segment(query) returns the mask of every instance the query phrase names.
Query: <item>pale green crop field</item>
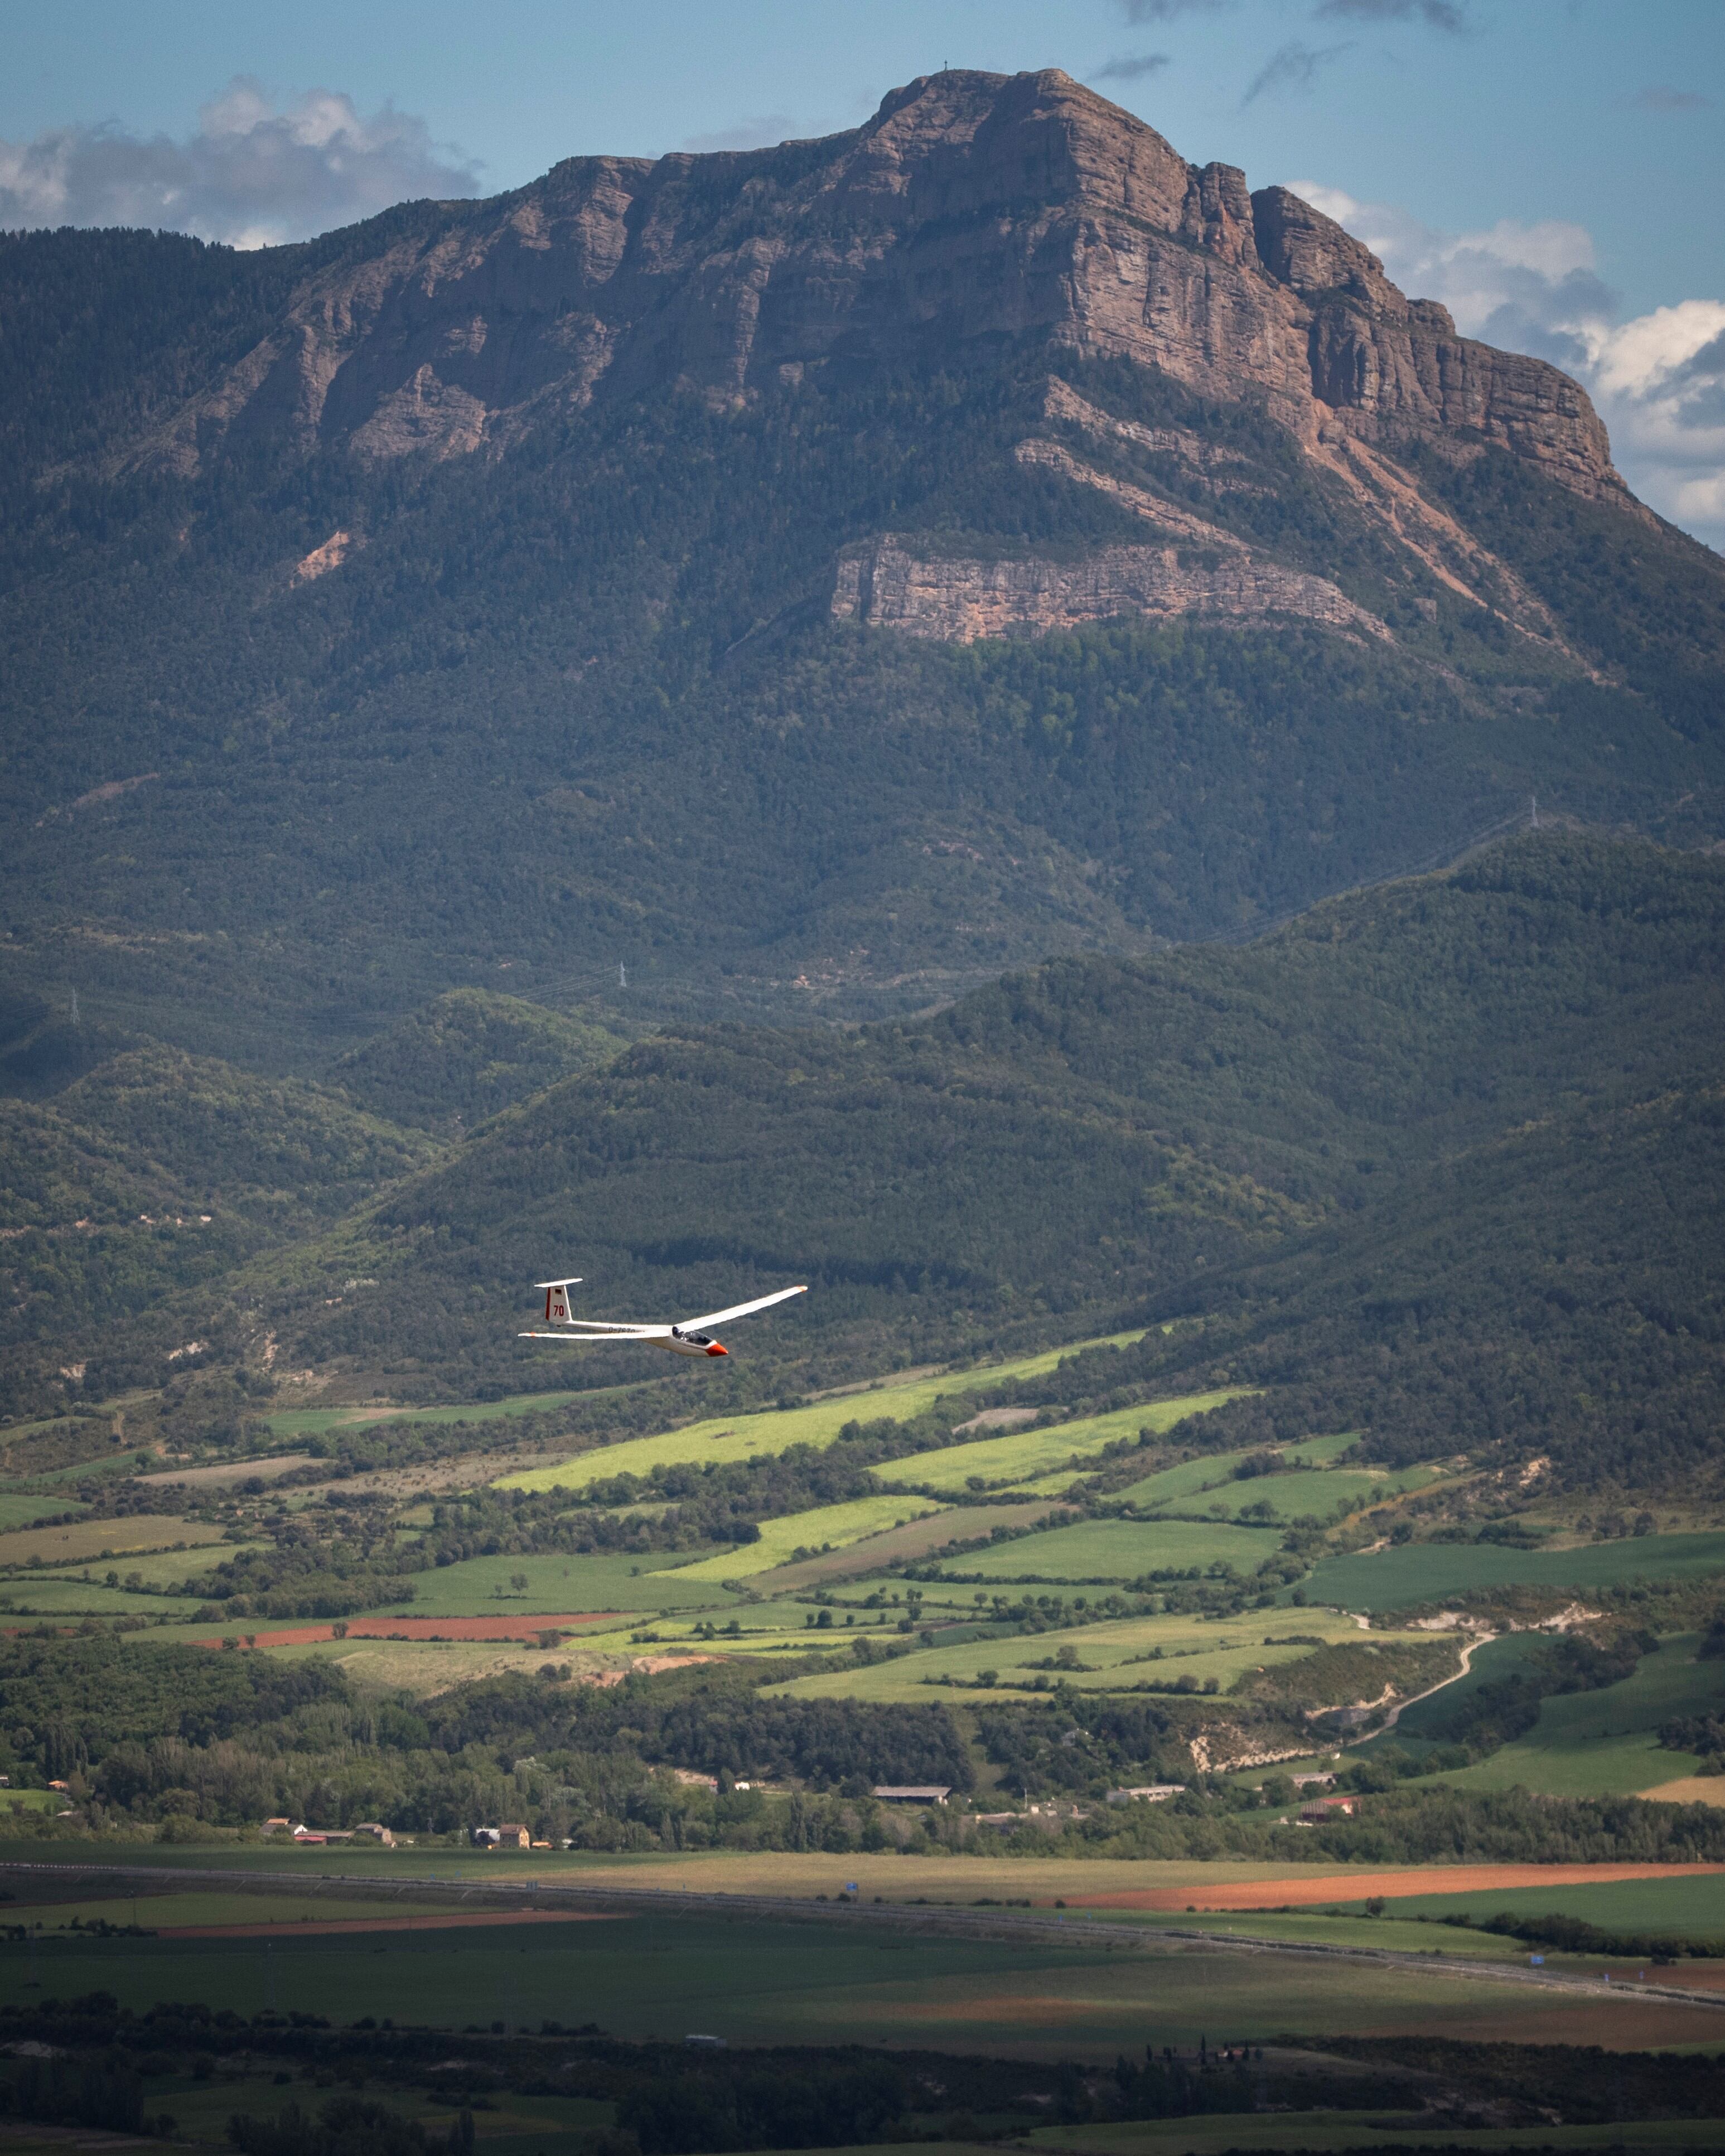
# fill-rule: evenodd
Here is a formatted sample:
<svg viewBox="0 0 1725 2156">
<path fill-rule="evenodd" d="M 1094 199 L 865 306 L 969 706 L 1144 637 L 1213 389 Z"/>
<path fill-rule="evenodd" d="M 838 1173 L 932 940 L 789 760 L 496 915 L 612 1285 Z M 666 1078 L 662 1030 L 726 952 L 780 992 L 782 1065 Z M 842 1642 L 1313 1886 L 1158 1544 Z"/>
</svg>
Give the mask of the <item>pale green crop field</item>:
<svg viewBox="0 0 1725 2156">
<path fill-rule="evenodd" d="M 683 1568 L 680 1577 L 685 1580 L 724 1581 L 757 1574 L 794 1559 L 799 1551 L 809 1555 L 857 1543 L 873 1535 L 944 1509 L 932 1499 L 904 1495 L 885 1495 L 828 1506 L 760 1522 L 760 1538 Z"/>
<path fill-rule="evenodd" d="M 1274 1530 L 1240 1527 L 1230 1524 L 1168 1521 L 1093 1520 L 1058 1527 L 954 1559 L 944 1570 L 949 1577 L 973 1577 L 983 1581 L 1124 1582 L 1150 1573 L 1230 1563 L 1241 1574 L 1251 1574 L 1279 1549 L 1281 1539 Z"/>
<path fill-rule="evenodd" d="M 1143 1337 L 1141 1330 L 1076 1343 L 1019 1360 L 897 1383 L 889 1380 L 860 1392 L 850 1392 L 798 1408 L 739 1416 L 715 1416 L 652 1437 L 629 1440 L 579 1455 L 559 1466 L 529 1470 L 499 1479 L 498 1487 L 531 1489 L 564 1487 L 578 1490 L 621 1474 L 648 1476 L 655 1466 L 694 1463 L 733 1464 L 783 1452 L 798 1443 L 826 1447 L 846 1424 L 887 1417 L 910 1420 L 942 1398 L 988 1387 L 1007 1379 L 1034 1377 L 1056 1368 L 1063 1360 L 1092 1347 L 1129 1345 Z"/>
<path fill-rule="evenodd" d="M 1426 1487 L 1440 1478 L 1438 1470 L 1418 1465 L 1397 1472 L 1372 1469 L 1320 1470 L 1230 1482 L 1224 1489 L 1153 1508 L 1188 1514 L 1209 1511 L 1215 1517 L 1239 1518 L 1250 1507 L 1261 1517 L 1285 1522 L 1311 1517 L 1325 1522 L 1380 1502 L 1409 1490 Z"/>
<path fill-rule="evenodd" d="M 1120 1497 L 1143 1508 L 1192 1499 L 1209 1491 L 1238 1489 L 1245 1502 L 1260 1485 L 1271 1486 L 1281 1477 L 1257 1477 L 1237 1482 L 1236 1469 L 1252 1453 L 1246 1450 L 1193 1459 L 1159 1471 L 1117 1493 Z M 1280 1449 L 1281 1458 L 1303 1472 L 1325 1470 L 1336 1456 L 1357 1442 L 1357 1433 L 1350 1432 L 1316 1438 Z"/>
<path fill-rule="evenodd" d="M 1199 1492 L 1230 1488 L 1234 1484 L 1235 1466 L 1250 1455 L 1245 1450 L 1206 1455 L 1160 1471 L 1113 1495 L 1146 1510 L 1166 1505 L 1168 1499 L 1184 1500 Z M 1281 1448 L 1283 1458 L 1301 1467 L 1320 1467 L 1357 1441 L 1358 1431 L 1315 1438 Z M 1072 1485 L 1073 1470 L 1013 1484 L 1014 1491 L 1049 1496 L 1064 1493 Z M 1256 1502 L 1255 1496 L 1246 1493 L 1252 1485 L 1240 1484 L 1241 1504 Z"/>
<path fill-rule="evenodd" d="M 1158 1401 L 1041 1429 L 1028 1429 L 886 1462 L 870 1470 L 883 1484 L 914 1483 L 943 1491 L 963 1491 L 975 1483 L 988 1486 L 1020 1482 L 1022 1478 L 1096 1457 L 1111 1442 L 1135 1440 L 1143 1430 L 1159 1435 L 1189 1415 L 1215 1408 L 1241 1394 L 1235 1388 Z"/>
<path fill-rule="evenodd" d="M 626 1386 L 595 1392 L 568 1390 L 511 1396 L 495 1401 L 452 1404 L 418 1409 L 362 1405 L 283 1410 L 263 1419 L 275 1436 L 298 1438 L 386 1422 L 400 1421 L 415 1424 L 481 1424 L 534 1413 L 554 1411 L 578 1401 L 584 1407 L 608 1392 L 629 1390 Z"/>
<path fill-rule="evenodd" d="M 773 1569 L 751 1578 L 752 1592 L 768 1594 L 836 1587 L 892 1564 L 923 1560 L 952 1541 L 987 1537 L 998 1525 L 1028 1528 L 1057 1513 L 1063 1518 L 1072 1517 L 1055 1504 L 1001 1504 L 942 1507 L 922 1518 L 869 1537 L 866 1542 Z"/>
<path fill-rule="evenodd" d="M 718 1607 L 727 1600 L 718 1581 L 691 1579 L 689 1568 L 674 1553 L 659 1553 L 635 1558 L 609 1553 L 588 1556 L 556 1553 L 539 1555 L 501 1555 L 476 1558 L 414 1575 L 415 1598 L 379 1614 L 420 1616 L 559 1614 L 617 1610 L 648 1613 L 665 1609 Z M 524 1590 L 513 1586 L 516 1574 L 527 1581 Z"/>
<path fill-rule="evenodd" d="M 0 1580 L 0 1605 L 10 1614 L 53 1617 L 78 1615 L 140 1615 L 147 1619 L 191 1615 L 202 1604 L 202 1599 L 126 1593 L 124 1589 L 42 1573 L 14 1575 Z"/>
<path fill-rule="evenodd" d="M 2 1592 L 33 1592 L 38 1585 L 50 1581 L 64 1586 L 105 1586 L 110 1572 L 118 1574 L 117 1584 L 124 1589 L 132 1579 L 150 1589 L 172 1587 L 212 1571 L 216 1565 L 248 1552 L 274 1548 L 273 1544 L 259 1543 L 240 1544 L 215 1543 L 178 1552 L 164 1551 L 145 1554 L 123 1553 L 106 1560 L 93 1558 L 73 1572 L 17 1573 L 10 1575 Z"/>
<path fill-rule="evenodd" d="M 1247 1673 L 1296 1661 L 1313 1651 L 1308 1645 L 1266 1645 L 1266 1635 L 1286 1635 L 1288 1621 L 1286 1610 L 1251 1613 L 1219 1625 L 1185 1615 L 1124 1619 L 1038 1634 L 982 1639 L 932 1647 L 852 1671 L 831 1671 L 793 1680 L 784 1690 L 807 1697 L 850 1697 L 872 1702 L 930 1701 L 952 1687 L 963 1686 L 978 1703 L 991 1695 L 1045 1690 L 1056 1681 L 1084 1692 L 1114 1695 L 1142 1682 L 1170 1684 L 1189 1676 L 1199 1686 L 1214 1678 L 1221 1694 Z M 1301 1612 L 1300 1630 L 1329 1643 L 1359 1637 L 1350 1621 L 1329 1613 Z M 1079 1666 L 1064 1670 L 1056 1666 L 1061 1650 L 1070 1650 Z M 994 1685 L 975 1689 L 978 1678 L 993 1671 Z M 829 1637 L 835 1650 L 846 1643 L 843 1634 Z M 1429 1641 L 1430 1635 L 1384 1635 L 1393 1642 L 1404 1636 Z"/>
</svg>

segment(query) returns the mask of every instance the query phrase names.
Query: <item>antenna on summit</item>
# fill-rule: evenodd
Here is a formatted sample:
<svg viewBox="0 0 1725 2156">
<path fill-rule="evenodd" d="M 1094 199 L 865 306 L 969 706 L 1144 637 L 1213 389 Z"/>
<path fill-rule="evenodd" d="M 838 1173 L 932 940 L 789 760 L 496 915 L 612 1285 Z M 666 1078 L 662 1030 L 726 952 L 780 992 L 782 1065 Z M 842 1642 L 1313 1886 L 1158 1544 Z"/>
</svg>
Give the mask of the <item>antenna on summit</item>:
<svg viewBox="0 0 1725 2156">
<path fill-rule="evenodd" d="M 623 963 L 619 962 L 619 988 L 627 988 L 626 967 Z"/>
<path fill-rule="evenodd" d="M 1540 829 L 1538 809 L 1537 796 L 1530 795 L 1530 829 L 1535 832 Z"/>
</svg>

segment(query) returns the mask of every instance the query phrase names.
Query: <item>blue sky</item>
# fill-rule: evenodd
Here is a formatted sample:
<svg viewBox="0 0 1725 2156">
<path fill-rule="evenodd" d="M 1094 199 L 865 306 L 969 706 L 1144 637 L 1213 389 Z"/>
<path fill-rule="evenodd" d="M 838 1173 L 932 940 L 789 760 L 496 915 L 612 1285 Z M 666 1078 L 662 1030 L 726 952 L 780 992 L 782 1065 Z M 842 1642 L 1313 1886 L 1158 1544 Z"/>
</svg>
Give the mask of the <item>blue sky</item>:
<svg viewBox="0 0 1725 2156">
<path fill-rule="evenodd" d="M 346 222 L 407 194 L 499 192 L 571 154 L 732 146 L 858 126 L 891 87 L 948 63 L 1003 70 L 1059 65 L 1150 121 L 1190 159 L 1239 163 L 1254 184 L 1296 184 L 1379 249 L 1399 282 L 1450 302 L 1466 329 L 1568 364 L 1597 395 L 1631 481 L 1666 512 L 1718 545 L 1725 537 L 1725 8 L 1721 0 L 880 0 L 848 10 L 778 0 L 638 0 L 627 8 L 578 0 L 301 0 L 291 10 L 242 9 L 212 0 L 64 0 L 28 9 L 13 0 L 0 83 L 0 223 L 161 222 L 250 244 Z"/>
</svg>

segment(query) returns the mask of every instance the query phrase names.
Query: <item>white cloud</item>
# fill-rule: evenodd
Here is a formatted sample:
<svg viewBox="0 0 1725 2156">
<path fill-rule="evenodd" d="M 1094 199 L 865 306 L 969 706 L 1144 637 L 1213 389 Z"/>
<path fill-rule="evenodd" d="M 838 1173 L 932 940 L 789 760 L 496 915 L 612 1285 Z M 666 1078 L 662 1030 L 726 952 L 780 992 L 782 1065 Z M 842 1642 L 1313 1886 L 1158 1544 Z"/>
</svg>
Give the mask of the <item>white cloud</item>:
<svg viewBox="0 0 1725 2156">
<path fill-rule="evenodd" d="M 1552 361 L 1583 381 L 1610 431 L 1615 461 L 1634 490 L 1662 514 L 1716 547 L 1725 549 L 1725 300 L 1691 299 L 1622 322 L 1617 298 L 1599 275 L 1594 241 L 1584 227 L 1560 221 L 1501 221 L 1487 229 L 1453 234 L 1429 227 L 1399 207 L 1365 203 L 1317 182 L 1295 182 L 1291 190 L 1343 225 L 1378 254 L 1391 278 L 1410 295 L 1436 299 L 1448 306 L 1464 334 Z"/>
<path fill-rule="evenodd" d="M 1137 81 L 1166 69 L 1170 64 L 1170 56 L 1163 53 L 1113 56 L 1101 64 L 1089 79 L 1092 80 Z"/>
<path fill-rule="evenodd" d="M 0 141 L 0 227 L 126 226 L 170 228 L 244 247 L 298 239 L 366 217 L 406 198 L 468 197 L 478 192 L 478 169 L 451 146 L 434 143 L 424 121 L 388 107 L 366 117 L 344 94 L 316 89 L 280 109 L 255 80 L 241 76 L 200 111 L 198 130 L 184 140 L 137 137 L 113 123 L 55 128 L 23 143 Z"/>
</svg>

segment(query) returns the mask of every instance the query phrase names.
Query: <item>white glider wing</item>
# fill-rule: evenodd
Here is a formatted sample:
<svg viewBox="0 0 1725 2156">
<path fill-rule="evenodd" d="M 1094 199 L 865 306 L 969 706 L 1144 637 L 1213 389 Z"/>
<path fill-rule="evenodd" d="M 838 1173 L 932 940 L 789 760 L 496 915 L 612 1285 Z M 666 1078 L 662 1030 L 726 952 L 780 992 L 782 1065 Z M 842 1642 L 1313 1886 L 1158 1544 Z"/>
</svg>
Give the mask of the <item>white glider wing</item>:
<svg viewBox="0 0 1725 2156">
<path fill-rule="evenodd" d="M 704 1330 L 755 1312 L 807 1291 L 807 1286 L 796 1286 L 773 1293 L 756 1300 L 682 1322 L 680 1329 L 685 1333 Z"/>
<path fill-rule="evenodd" d="M 669 1339 L 674 1329 L 669 1325 L 646 1325 L 578 1319 L 567 1320 L 567 1329 L 553 1332 L 531 1332 L 521 1333 L 521 1337 L 597 1342 L 613 1338 L 620 1341 Z"/>
<path fill-rule="evenodd" d="M 559 1329 L 526 1331 L 517 1337 L 529 1339 L 560 1341 L 572 1345 L 634 1342 L 656 1343 L 677 1354 L 722 1357 L 728 1351 L 707 1337 L 707 1329 L 766 1309 L 808 1291 L 805 1285 L 796 1286 L 740 1304 L 685 1321 L 679 1324 L 646 1324 L 578 1318 L 569 1312 L 567 1290 L 576 1281 L 541 1282 L 547 1293 L 546 1319 Z"/>
</svg>

